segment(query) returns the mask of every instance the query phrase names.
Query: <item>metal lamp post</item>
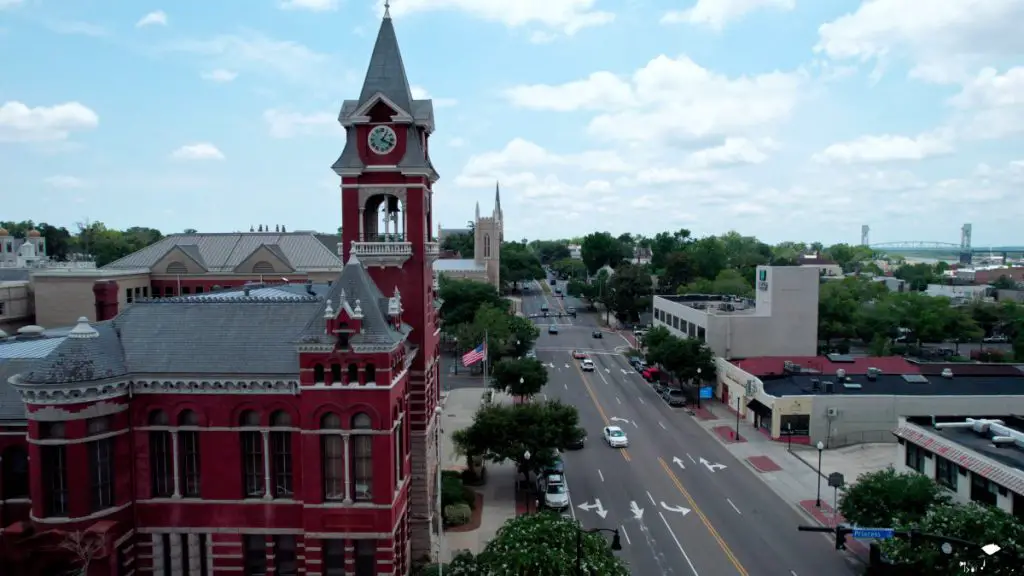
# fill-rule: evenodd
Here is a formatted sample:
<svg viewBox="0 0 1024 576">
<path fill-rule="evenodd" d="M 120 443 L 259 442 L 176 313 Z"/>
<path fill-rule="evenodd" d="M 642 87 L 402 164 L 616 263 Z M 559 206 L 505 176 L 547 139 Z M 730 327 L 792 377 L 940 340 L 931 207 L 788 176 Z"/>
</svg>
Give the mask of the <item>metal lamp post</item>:
<svg viewBox="0 0 1024 576">
<path fill-rule="evenodd" d="M 697 408 L 700 409 L 701 392 L 703 387 L 703 383 L 701 375 L 702 369 L 698 367 L 696 370 L 697 376 L 697 384 L 698 388 L 697 401 Z"/>
<path fill-rule="evenodd" d="M 741 408 L 741 397 L 737 394 L 736 403 L 736 419 L 734 441 L 739 443 L 740 433 L 740 420 L 741 416 L 740 412 Z"/>
<path fill-rule="evenodd" d="M 531 456 L 530 450 L 526 450 L 523 455 L 525 464 L 524 469 L 524 475 L 526 478 L 526 511 L 528 515 L 530 512 L 530 500 L 532 496 L 530 488 L 531 488 L 529 480 L 529 463 Z"/>
<path fill-rule="evenodd" d="M 577 535 L 576 568 L 579 576 L 585 576 L 583 570 L 583 537 L 584 533 L 595 533 L 604 532 L 611 533 L 613 537 L 611 545 L 611 550 L 618 551 L 622 549 L 620 540 L 619 529 L 614 529 L 602 528 L 584 529 L 578 526 Z"/>
<path fill-rule="evenodd" d="M 818 453 L 817 480 L 817 488 L 816 507 L 821 508 L 821 478 L 822 456 L 824 445 L 820 440 L 816 445 Z"/>
<path fill-rule="evenodd" d="M 441 422 L 440 418 L 444 409 L 440 406 L 436 406 L 434 412 L 435 412 L 437 432 L 436 444 L 437 456 L 436 501 L 438 517 L 438 556 L 437 561 L 438 567 L 437 576 L 442 576 L 443 566 L 443 554 L 444 544 L 443 521 L 442 494 L 442 435 Z"/>
</svg>

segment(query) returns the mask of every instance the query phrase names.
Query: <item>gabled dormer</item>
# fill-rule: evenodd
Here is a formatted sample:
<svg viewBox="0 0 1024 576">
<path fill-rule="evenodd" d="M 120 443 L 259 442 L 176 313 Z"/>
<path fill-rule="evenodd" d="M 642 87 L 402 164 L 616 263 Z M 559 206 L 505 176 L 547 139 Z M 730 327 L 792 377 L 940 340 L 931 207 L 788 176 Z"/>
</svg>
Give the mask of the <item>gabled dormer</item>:
<svg viewBox="0 0 1024 576">
<path fill-rule="evenodd" d="M 326 335 L 334 335 L 336 349 L 347 350 L 350 346 L 350 341 L 353 336 L 363 333 L 363 326 L 364 314 L 361 301 L 357 299 L 350 304 L 344 290 L 341 290 L 337 311 L 333 302 L 328 298 L 324 312 L 325 326 Z"/>
<path fill-rule="evenodd" d="M 192 274 L 196 275 L 208 273 L 208 269 L 196 245 L 173 245 L 168 250 L 157 262 L 152 265 L 151 270 L 155 275 L 181 275 Z"/>
<path fill-rule="evenodd" d="M 403 311 L 400 290 L 395 286 L 393 296 L 388 299 L 388 316 L 393 327 L 397 330 L 401 330 L 402 320 L 402 313 Z"/>
</svg>

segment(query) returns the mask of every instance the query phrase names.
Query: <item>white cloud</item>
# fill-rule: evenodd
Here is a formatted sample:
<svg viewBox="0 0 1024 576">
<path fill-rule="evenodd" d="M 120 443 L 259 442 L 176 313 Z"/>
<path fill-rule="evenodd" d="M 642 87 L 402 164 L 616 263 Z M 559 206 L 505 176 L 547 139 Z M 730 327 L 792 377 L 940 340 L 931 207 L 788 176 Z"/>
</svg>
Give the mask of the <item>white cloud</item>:
<svg viewBox="0 0 1024 576">
<path fill-rule="evenodd" d="M 560 111 L 590 110 L 603 112 L 591 120 L 587 131 L 600 139 L 641 143 L 690 141 L 710 137 L 735 135 L 763 130 L 789 117 L 798 102 L 806 81 L 802 73 L 774 72 L 760 75 L 731 78 L 707 70 L 685 56 L 674 59 L 661 55 L 633 74 L 631 79 L 624 79 L 610 72 L 595 72 L 585 79 L 558 85 L 536 85 L 516 86 L 505 93 L 514 106 L 528 109 Z"/>
<path fill-rule="evenodd" d="M 14 8 L 12 7 L 20 6 L 23 2 L 23 0 L 0 0 L 0 10 L 8 8 Z"/>
<path fill-rule="evenodd" d="M 676 10 L 665 13 L 661 19 L 661 23 L 666 24 L 684 23 L 698 25 L 705 25 L 717 31 L 721 30 L 731 21 L 737 20 L 756 10 L 763 9 L 772 9 L 784 11 L 792 11 L 796 5 L 795 0 L 698 0 L 693 7 L 683 10 Z"/>
<path fill-rule="evenodd" d="M 140 28 L 154 25 L 167 26 L 168 22 L 167 14 L 161 10 L 156 10 L 145 15 L 135 24 L 136 28 Z"/>
<path fill-rule="evenodd" d="M 104 28 L 98 25 L 86 22 L 72 21 L 59 21 L 47 23 L 47 28 L 56 33 L 66 35 L 80 35 L 94 37 L 102 37 L 108 35 L 108 31 Z"/>
<path fill-rule="evenodd" d="M 473 188 L 484 186 L 497 180 L 504 182 L 523 182 L 535 179 L 532 172 L 536 170 L 564 168 L 576 169 L 588 172 L 613 173 L 626 173 L 632 170 L 615 152 L 601 151 L 588 151 L 580 153 L 564 155 L 555 154 L 532 142 L 517 138 L 509 142 L 502 150 L 495 152 L 485 152 L 471 156 L 462 172 L 456 179 L 456 186 Z"/>
<path fill-rule="evenodd" d="M 396 18 L 406 14 L 431 11 L 461 11 L 483 20 L 500 23 L 511 28 L 516 28 L 536 25 L 571 36 L 582 29 L 605 25 L 613 21 L 616 17 L 613 13 L 595 9 L 596 0 L 520 0 L 513 2 L 502 0 L 402 0 L 391 5 L 391 13 Z M 384 0 L 378 0 L 378 8 L 382 10 Z"/>
<path fill-rule="evenodd" d="M 871 163 L 895 161 L 912 161 L 953 152 L 952 140 L 950 131 L 938 131 L 913 137 L 897 135 L 866 135 L 850 141 L 833 144 L 814 156 L 815 161 L 821 163 Z"/>
<path fill-rule="evenodd" d="M 411 86 L 412 95 L 414 99 L 432 99 L 435 108 L 442 108 L 455 106 L 459 102 L 455 99 L 447 98 L 438 98 L 432 97 L 426 89 L 418 86 Z"/>
<path fill-rule="evenodd" d="M 60 175 L 44 178 L 44 182 L 51 187 L 62 189 L 79 189 L 87 187 L 86 182 L 79 178 L 71 176 Z"/>
<path fill-rule="evenodd" d="M 280 8 L 286 10 L 302 10 L 314 12 L 319 12 L 332 11 L 337 9 L 338 4 L 338 0 L 282 0 L 279 4 Z"/>
<path fill-rule="evenodd" d="M 226 83 L 234 81 L 239 75 L 235 72 L 224 69 L 214 69 L 201 74 L 202 78 L 209 81 L 221 83 Z"/>
<path fill-rule="evenodd" d="M 964 84 L 961 92 L 950 99 L 950 103 L 962 116 L 962 132 L 966 137 L 976 139 L 996 139 L 1024 133 L 1024 67 L 1015 67 L 1002 74 L 993 68 L 985 68 L 969 81 Z"/>
<path fill-rule="evenodd" d="M 196 144 L 185 145 L 172 152 L 171 157 L 177 160 L 224 160 L 225 156 L 217 147 L 209 143 L 194 143 Z"/>
<path fill-rule="evenodd" d="M 22 141 L 39 142 L 68 140 L 71 132 L 96 128 L 99 123 L 99 117 L 94 111 L 78 102 L 71 102 L 48 107 L 42 106 L 31 108 L 19 101 L 9 101 L 0 106 L 0 142 L 12 142 Z"/>
<path fill-rule="evenodd" d="M 330 60 L 326 55 L 315 51 L 298 42 L 277 40 L 256 32 L 246 31 L 240 34 L 222 35 L 205 40 L 187 40 L 174 43 L 166 48 L 171 51 L 191 53 L 202 56 L 205 62 L 215 68 L 236 71 L 249 71 L 255 74 L 272 74 L 295 82 L 310 81 L 320 81 L 327 76 L 326 64 Z"/>
<path fill-rule="evenodd" d="M 305 114 L 274 109 L 270 109 L 263 113 L 264 120 L 268 125 L 272 138 L 292 138 L 298 136 L 321 135 L 333 135 L 344 136 L 344 132 L 338 123 L 336 115 L 328 113 L 319 113 Z"/>
<path fill-rule="evenodd" d="M 726 138 L 723 144 L 693 153 L 687 159 L 687 165 L 699 169 L 747 164 L 761 164 L 769 158 L 769 153 L 777 149 L 779 145 L 771 139 L 767 138 L 756 140 L 744 138 Z"/>
<path fill-rule="evenodd" d="M 1024 52 L 1024 35 L 1019 34 L 1024 17 L 1024 2 L 1017 0 L 932 0 L 923 3 L 916 0 L 869 0 L 862 3 L 857 10 L 819 27 L 819 41 L 815 50 L 833 58 L 877 62 L 893 57 L 910 59 L 914 66 L 911 75 L 933 82 L 957 82 L 966 78 L 977 63 L 1002 58 L 1019 58 Z"/>
</svg>

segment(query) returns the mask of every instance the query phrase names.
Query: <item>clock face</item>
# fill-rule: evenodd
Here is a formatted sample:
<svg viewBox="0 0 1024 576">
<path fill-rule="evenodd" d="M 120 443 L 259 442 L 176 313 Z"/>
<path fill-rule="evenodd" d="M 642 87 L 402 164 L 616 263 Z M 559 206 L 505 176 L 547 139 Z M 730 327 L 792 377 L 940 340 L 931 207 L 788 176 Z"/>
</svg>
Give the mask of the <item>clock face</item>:
<svg viewBox="0 0 1024 576">
<path fill-rule="evenodd" d="M 397 135 L 391 127 L 383 125 L 378 125 L 371 130 L 368 136 L 368 143 L 371 150 L 378 154 L 386 154 L 390 152 L 395 148 L 397 141 Z"/>
</svg>

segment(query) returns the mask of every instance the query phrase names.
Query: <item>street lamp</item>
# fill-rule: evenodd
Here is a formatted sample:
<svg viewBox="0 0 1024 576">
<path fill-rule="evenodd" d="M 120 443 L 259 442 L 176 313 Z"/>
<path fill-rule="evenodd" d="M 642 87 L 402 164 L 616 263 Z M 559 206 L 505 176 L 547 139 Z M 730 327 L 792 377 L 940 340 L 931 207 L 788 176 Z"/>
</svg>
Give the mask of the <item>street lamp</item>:
<svg viewBox="0 0 1024 576">
<path fill-rule="evenodd" d="M 444 537 L 443 530 L 442 486 L 442 437 L 441 422 L 440 418 L 443 412 L 443 408 L 439 405 L 434 408 L 436 420 L 437 433 L 436 444 L 437 456 L 436 501 L 438 520 L 438 556 L 437 560 L 438 570 L 437 572 L 438 576 L 442 576 Z"/>
<path fill-rule="evenodd" d="M 530 488 L 529 475 L 529 463 L 531 456 L 530 450 L 526 450 L 523 455 L 524 459 L 524 475 L 526 479 L 526 511 L 528 515 L 530 512 L 530 499 L 532 496 Z"/>
<path fill-rule="evenodd" d="M 822 456 L 824 445 L 820 440 L 816 445 L 818 453 L 817 480 L 817 488 L 816 507 L 821 508 L 821 478 Z"/>
<path fill-rule="evenodd" d="M 701 393 L 702 387 L 702 381 L 701 377 L 702 369 L 698 367 L 696 370 L 697 376 L 698 393 L 697 396 L 697 408 L 700 408 Z"/>
<path fill-rule="evenodd" d="M 577 552 L 576 556 L 577 572 L 580 576 L 584 576 L 583 567 L 583 533 L 597 533 L 604 532 L 611 533 L 613 537 L 611 545 L 611 550 L 619 552 L 622 548 L 618 529 L 599 528 L 585 529 L 578 527 L 577 534 Z"/>
</svg>

